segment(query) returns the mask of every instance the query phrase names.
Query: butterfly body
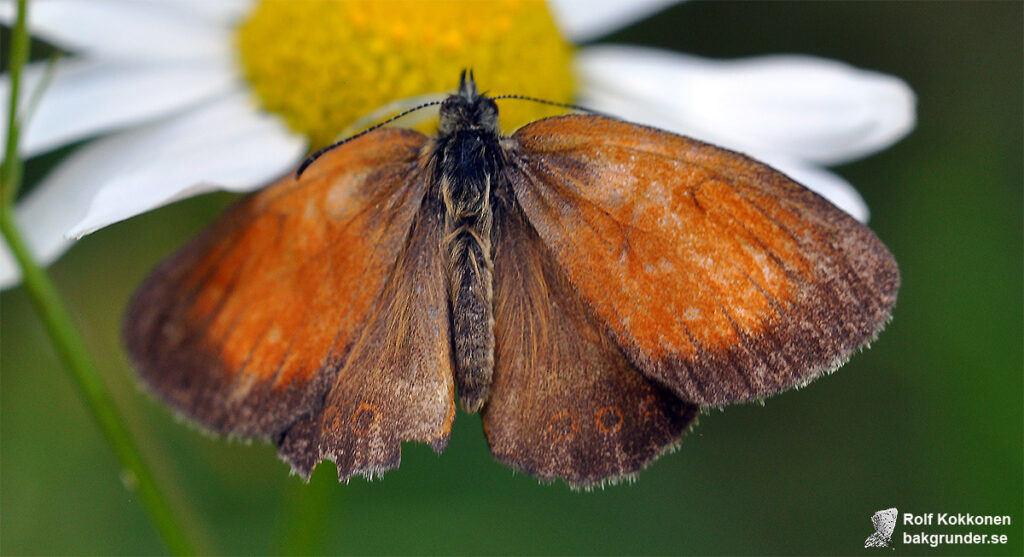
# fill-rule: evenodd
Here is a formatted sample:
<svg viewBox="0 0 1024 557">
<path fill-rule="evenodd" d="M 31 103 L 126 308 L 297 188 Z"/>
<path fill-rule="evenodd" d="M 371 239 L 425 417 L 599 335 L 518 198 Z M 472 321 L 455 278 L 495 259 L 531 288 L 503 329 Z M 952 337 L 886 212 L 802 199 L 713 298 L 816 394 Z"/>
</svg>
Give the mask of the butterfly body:
<svg viewBox="0 0 1024 557">
<path fill-rule="evenodd" d="M 467 411 L 476 412 L 486 400 L 494 365 L 494 321 L 492 313 L 493 275 L 491 232 L 493 222 L 492 191 L 503 184 L 502 170 L 505 164 L 497 126 L 498 111 L 494 101 L 478 94 L 472 81 L 462 80 L 458 94 L 450 96 L 441 106 L 439 132 L 433 147 L 432 174 L 445 208 L 445 242 L 448 255 L 449 293 L 455 360 L 455 377 L 462 405 Z"/>
<path fill-rule="evenodd" d="M 540 119 L 503 138 L 497 130 L 497 105 L 463 76 L 459 90 L 442 104 L 439 132 L 432 138 L 406 129 L 377 129 L 325 152 L 298 177 L 288 177 L 244 199 L 149 276 L 134 297 L 125 316 L 125 344 L 144 383 L 177 411 L 218 432 L 272 440 L 296 472 L 307 477 L 321 460 L 333 460 L 343 481 L 357 474 L 374 476 L 399 466 L 401 442 L 422 441 L 440 452 L 447 444 L 458 396 L 465 410 L 481 412 L 490 449 L 498 460 L 537 477 L 586 487 L 633 474 L 679 442 L 702 408 L 765 398 L 830 372 L 873 339 L 889 319 L 899 285 L 898 269 L 887 249 L 867 228 L 786 176 L 748 157 L 663 131 L 589 114 Z"/>
</svg>

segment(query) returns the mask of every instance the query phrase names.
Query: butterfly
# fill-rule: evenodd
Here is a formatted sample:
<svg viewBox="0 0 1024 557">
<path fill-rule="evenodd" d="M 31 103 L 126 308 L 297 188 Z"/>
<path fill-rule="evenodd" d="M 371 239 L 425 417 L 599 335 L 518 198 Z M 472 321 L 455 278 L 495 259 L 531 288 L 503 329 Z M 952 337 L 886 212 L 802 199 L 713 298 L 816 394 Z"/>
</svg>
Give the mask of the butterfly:
<svg viewBox="0 0 1024 557">
<path fill-rule="evenodd" d="M 143 384 L 176 411 L 216 432 L 271 441 L 297 474 L 307 478 L 322 460 L 333 460 L 343 482 L 356 475 L 374 477 L 399 466 L 402 441 L 421 441 L 440 453 L 448 442 L 458 399 L 466 412 L 480 412 L 490 448 L 496 460 L 543 480 L 559 478 L 582 488 L 633 475 L 679 441 L 703 408 L 763 399 L 832 371 L 876 337 L 890 317 L 901 279 L 892 254 L 868 228 L 776 170 L 740 154 L 671 133 L 594 114 L 575 114 L 536 120 L 508 136 L 499 135 L 497 102 L 478 91 L 472 75 L 463 71 L 458 90 L 440 103 L 440 125 L 433 138 L 409 129 L 378 128 L 321 151 L 290 176 L 244 198 L 147 277 L 126 309 L 123 340 Z"/>
</svg>

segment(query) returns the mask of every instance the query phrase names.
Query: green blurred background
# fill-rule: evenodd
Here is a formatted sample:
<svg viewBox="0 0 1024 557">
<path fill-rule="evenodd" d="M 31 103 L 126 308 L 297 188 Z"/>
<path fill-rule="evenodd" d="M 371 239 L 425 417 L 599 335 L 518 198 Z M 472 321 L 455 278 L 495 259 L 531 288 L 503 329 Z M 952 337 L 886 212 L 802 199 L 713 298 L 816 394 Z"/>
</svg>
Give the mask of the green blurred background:
<svg viewBox="0 0 1024 557">
<path fill-rule="evenodd" d="M 51 270 L 158 478 L 211 549 L 227 554 L 276 552 L 288 531 L 312 550 L 329 553 L 535 553 L 860 554 L 875 510 L 896 506 L 901 512 L 964 512 L 1013 516 L 1011 527 L 974 527 L 976 533 L 1008 533 L 1009 546 L 898 547 L 896 554 L 1022 554 L 1024 387 L 1022 383 L 1022 92 L 1024 57 L 1022 2 L 985 3 L 694 3 L 677 6 L 601 41 L 646 44 L 713 57 L 736 57 L 772 53 L 810 53 L 903 77 L 919 95 L 919 125 L 908 138 L 880 154 L 836 170 L 858 187 L 872 210 L 871 226 L 896 255 L 904 280 L 894 320 L 875 344 L 834 375 L 759 405 L 734 407 L 705 416 L 675 454 L 665 456 L 640 475 L 638 482 L 589 493 L 574 493 L 561 484 L 542 485 L 491 460 L 477 416 L 458 415 L 449 447 L 440 457 L 424 446 L 405 445 L 401 468 L 372 483 L 360 479 L 339 486 L 329 462 L 317 469 L 310 487 L 290 475 L 271 447 L 214 440 L 175 420 L 166 409 L 139 390 L 118 343 L 119 317 L 126 300 L 148 269 L 202 226 L 233 198 L 222 194 L 189 200 L 105 229 L 81 242 Z M 21 289 L 1 293 L 0 554 L 150 554 L 164 551 L 142 508 L 122 486 L 116 460 L 73 391 Z M 29 161 L 29 183 L 69 150 Z M 968 528 L 931 528 L 930 532 L 964 533 Z"/>
</svg>

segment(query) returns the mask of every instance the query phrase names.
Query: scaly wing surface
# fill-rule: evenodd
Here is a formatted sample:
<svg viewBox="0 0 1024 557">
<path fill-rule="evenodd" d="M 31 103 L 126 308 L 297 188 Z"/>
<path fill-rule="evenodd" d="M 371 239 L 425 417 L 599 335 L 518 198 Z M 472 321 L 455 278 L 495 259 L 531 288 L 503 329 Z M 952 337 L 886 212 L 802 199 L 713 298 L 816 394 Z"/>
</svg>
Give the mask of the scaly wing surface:
<svg viewBox="0 0 1024 557">
<path fill-rule="evenodd" d="M 421 329 L 392 322 L 389 326 L 410 335 L 421 334 L 425 319 L 430 321 L 431 358 L 417 360 L 406 345 L 391 351 L 392 362 L 368 362 L 357 357 L 379 340 L 381 308 L 397 304 L 389 287 L 403 281 L 404 257 L 419 257 L 413 235 L 427 186 L 419 157 L 427 139 L 414 131 L 377 130 L 326 153 L 297 180 L 291 176 L 241 201 L 193 241 L 154 270 L 131 300 L 124 320 L 124 337 L 131 359 L 145 384 L 180 413 L 215 431 L 291 443 L 282 455 L 295 462 L 308 454 L 294 448 L 303 439 L 293 431 L 297 423 L 321 418 L 325 413 L 361 427 L 368 420 L 391 436 L 444 446 L 453 413 L 450 367 L 443 355 L 448 343 L 447 308 L 437 297 L 425 296 L 422 308 L 402 314 Z M 367 415 L 361 402 L 330 397 L 341 386 L 355 389 L 373 385 L 377 407 Z M 394 383 L 381 376 L 387 366 L 404 375 Z M 426 395 L 423 402 L 408 400 L 410 384 Z M 418 285 L 431 289 L 439 288 L 426 274 Z M 299 470 L 309 474 L 311 464 Z"/>
<path fill-rule="evenodd" d="M 567 276 L 517 206 L 510 205 L 495 212 L 495 276 L 494 305 L 496 355 L 490 396 L 483 410 L 484 426 L 493 455 L 500 461 L 542 479 L 562 478 L 573 485 L 587 487 L 633 474 L 679 440 L 698 412 L 697 406 L 681 401 L 676 395 L 643 376 L 609 338 L 570 284 Z"/>
<path fill-rule="evenodd" d="M 836 367 L 873 339 L 888 320 L 898 291 L 899 273 L 891 254 L 871 231 L 817 195 L 769 167 L 747 157 L 671 133 L 597 116 L 574 115 L 534 121 L 504 141 L 512 166 L 509 173 L 519 205 L 574 288 L 637 368 L 684 399 L 706 407 L 761 398 L 803 384 Z"/>
</svg>

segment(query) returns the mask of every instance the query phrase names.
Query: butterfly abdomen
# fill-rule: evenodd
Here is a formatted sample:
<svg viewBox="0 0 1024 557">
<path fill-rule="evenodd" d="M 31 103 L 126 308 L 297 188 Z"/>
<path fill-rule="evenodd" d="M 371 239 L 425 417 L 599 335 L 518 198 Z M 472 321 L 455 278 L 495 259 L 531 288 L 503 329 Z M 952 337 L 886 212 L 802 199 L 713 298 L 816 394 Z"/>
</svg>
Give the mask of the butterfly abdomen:
<svg viewBox="0 0 1024 557">
<path fill-rule="evenodd" d="M 451 274 L 449 286 L 455 361 L 455 376 L 461 403 L 466 411 L 475 412 L 483 405 L 489 393 L 494 363 L 494 346 L 492 302 L 492 263 L 489 256 L 490 246 L 489 235 L 472 237 L 470 233 L 462 232 L 449 245 Z"/>
<path fill-rule="evenodd" d="M 497 107 L 494 101 L 477 93 L 472 79 L 467 80 L 464 72 L 458 94 L 450 96 L 441 104 L 439 132 L 434 144 L 431 177 L 434 183 L 431 190 L 438 192 L 445 206 L 444 252 L 447 256 L 447 272 L 456 382 L 462 407 L 471 413 L 479 410 L 489 396 L 494 365 L 494 322 L 492 300 L 493 265 L 491 255 L 491 232 L 493 220 L 491 197 L 504 165 L 498 130 Z"/>
<path fill-rule="evenodd" d="M 434 175 L 445 207 L 445 252 L 448 257 L 447 263 L 455 365 L 455 377 L 462 406 L 472 413 L 483 405 L 489 393 L 494 364 L 494 323 L 492 307 L 492 286 L 491 231 L 493 218 L 491 208 L 492 183 L 498 173 L 498 145 L 496 136 L 482 130 L 462 130 L 447 137 L 440 138 Z"/>
</svg>

